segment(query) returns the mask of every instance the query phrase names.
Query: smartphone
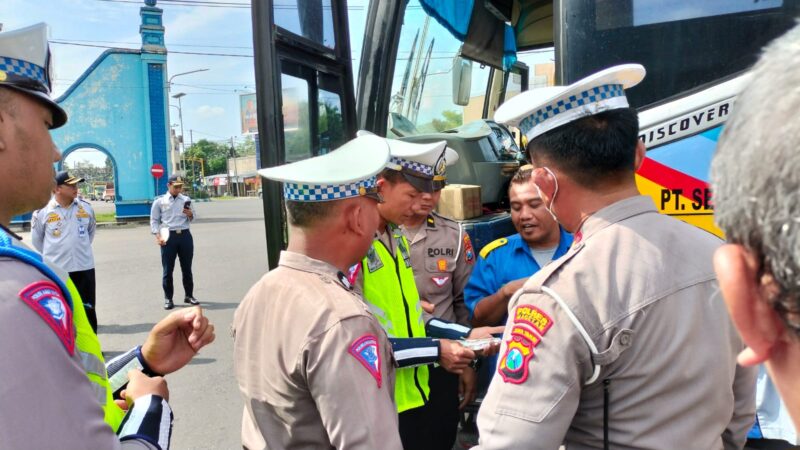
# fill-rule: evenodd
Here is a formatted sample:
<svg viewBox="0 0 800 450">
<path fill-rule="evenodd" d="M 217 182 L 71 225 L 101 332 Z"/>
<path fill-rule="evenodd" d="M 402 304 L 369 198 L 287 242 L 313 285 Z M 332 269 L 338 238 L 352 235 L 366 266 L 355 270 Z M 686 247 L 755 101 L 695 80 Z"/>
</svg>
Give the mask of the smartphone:
<svg viewBox="0 0 800 450">
<path fill-rule="evenodd" d="M 189 200 L 185 202 L 183 208 L 185 209 L 189 209 L 191 206 L 191 200 Z"/>
</svg>

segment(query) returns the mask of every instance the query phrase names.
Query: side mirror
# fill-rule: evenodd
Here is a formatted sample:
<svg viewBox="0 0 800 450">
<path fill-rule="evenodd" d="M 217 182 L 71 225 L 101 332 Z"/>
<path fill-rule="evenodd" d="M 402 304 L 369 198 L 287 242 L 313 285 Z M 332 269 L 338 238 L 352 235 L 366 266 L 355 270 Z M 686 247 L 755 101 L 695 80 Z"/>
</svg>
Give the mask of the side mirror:
<svg viewBox="0 0 800 450">
<path fill-rule="evenodd" d="M 464 106 L 468 105 L 470 99 L 472 67 L 472 61 L 457 55 L 453 61 L 452 74 L 453 78 L 452 83 L 453 88 L 452 97 L 453 103 L 460 106 Z"/>
</svg>

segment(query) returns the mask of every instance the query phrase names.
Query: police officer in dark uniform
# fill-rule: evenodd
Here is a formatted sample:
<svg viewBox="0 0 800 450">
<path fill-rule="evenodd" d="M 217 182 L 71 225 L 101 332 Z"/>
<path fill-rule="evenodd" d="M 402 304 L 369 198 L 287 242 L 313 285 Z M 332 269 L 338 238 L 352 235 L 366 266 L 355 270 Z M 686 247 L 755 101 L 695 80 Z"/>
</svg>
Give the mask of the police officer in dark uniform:
<svg viewBox="0 0 800 450">
<path fill-rule="evenodd" d="M 173 308 L 173 294 L 174 290 L 172 277 L 176 256 L 179 260 L 181 268 L 183 285 L 185 293 L 184 304 L 199 305 L 199 301 L 194 298 L 193 293 L 194 286 L 192 272 L 192 263 L 194 248 L 193 239 L 189 229 L 190 223 L 194 220 L 195 214 L 190 198 L 182 193 L 184 180 L 179 174 L 172 174 L 168 180 L 168 193 L 156 198 L 152 205 L 150 218 L 151 224 L 151 232 L 155 235 L 156 241 L 161 248 L 161 258 L 163 271 L 162 282 L 165 297 L 164 308 L 168 310 Z"/>
</svg>

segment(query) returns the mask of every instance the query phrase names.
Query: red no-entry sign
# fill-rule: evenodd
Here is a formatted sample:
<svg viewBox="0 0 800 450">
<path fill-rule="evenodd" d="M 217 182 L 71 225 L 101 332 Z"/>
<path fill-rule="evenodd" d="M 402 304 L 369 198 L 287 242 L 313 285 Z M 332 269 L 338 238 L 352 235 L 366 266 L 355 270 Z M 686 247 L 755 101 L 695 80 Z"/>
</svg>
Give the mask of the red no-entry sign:
<svg viewBox="0 0 800 450">
<path fill-rule="evenodd" d="M 153 177 L 157 179 L 158 179 L 162 177 L 164 173 L 164 167 L 160 164 L 157 163 L 152 165 L 150 171 Z"/>
</svg>

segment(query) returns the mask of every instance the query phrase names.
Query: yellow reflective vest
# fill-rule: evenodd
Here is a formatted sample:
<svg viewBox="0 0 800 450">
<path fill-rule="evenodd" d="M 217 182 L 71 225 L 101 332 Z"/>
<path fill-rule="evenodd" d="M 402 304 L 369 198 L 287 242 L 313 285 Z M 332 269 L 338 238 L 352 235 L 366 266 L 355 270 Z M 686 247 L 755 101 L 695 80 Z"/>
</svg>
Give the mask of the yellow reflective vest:
<svg viewBox="0 0 800 450">
<path fill-rule="evenodd" d="M 363 296 L 373 313 L 391 338 L 426 337 L 419 297 L 411 265 L 408 242 L 398 228 L 392 228 L 392 241 L 396 251 L 394 256 L 381 240 L 374 240 L 367 255 L 362 261 L 363 285 Z M 429 399 L 429 373 L 427 365 L 401 368 L 396 371 L 395 400 L 399 412 L 423 406 Z"/>
</svg>

